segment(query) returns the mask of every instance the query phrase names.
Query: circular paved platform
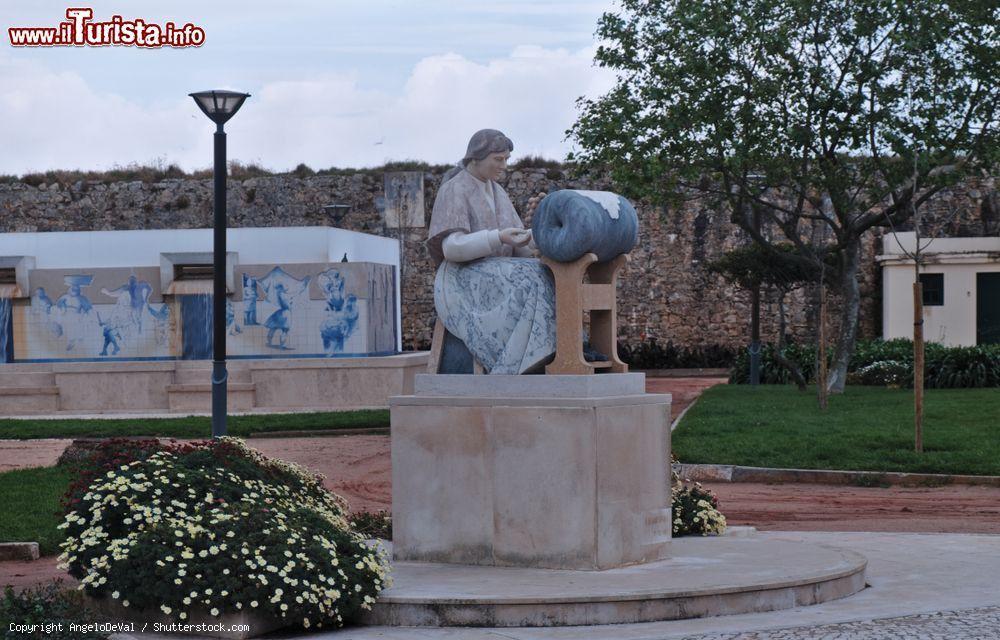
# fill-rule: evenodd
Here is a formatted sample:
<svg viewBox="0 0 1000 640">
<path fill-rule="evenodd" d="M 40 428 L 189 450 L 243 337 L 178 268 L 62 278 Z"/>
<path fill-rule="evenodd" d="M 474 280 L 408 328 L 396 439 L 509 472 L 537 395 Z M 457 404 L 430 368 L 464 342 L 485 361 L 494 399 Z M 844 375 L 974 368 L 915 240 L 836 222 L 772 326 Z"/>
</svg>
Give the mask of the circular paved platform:
<svg viewBox="0 0 1000 640">
<path fill-rule="evenodd" d="M 855 552 L 809 543 L 729 536 L 717 538 L 683 538 L 671 542 L 671 557 L 664 561 L 604 571 L 577 571 L 398 562 L 392 565 L 393 586 L 383 593 L 364 624 L 396 626 L 474 626 L 507 627 L 615 624 L 669 620 L 778 610 L 824 602 L 848 596 L 864 589 L 867 560 Z"/>
</svg>

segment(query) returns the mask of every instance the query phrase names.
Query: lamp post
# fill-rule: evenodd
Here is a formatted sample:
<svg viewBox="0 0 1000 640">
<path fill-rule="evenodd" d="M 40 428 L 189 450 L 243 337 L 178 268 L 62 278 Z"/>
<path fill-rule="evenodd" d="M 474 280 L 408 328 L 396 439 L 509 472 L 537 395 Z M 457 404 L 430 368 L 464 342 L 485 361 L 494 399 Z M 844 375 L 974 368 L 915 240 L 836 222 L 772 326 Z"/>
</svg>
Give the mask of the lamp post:
<svg viewBox="0 0 1000 640">
<path fill-rule="evenodd" d="M 220 90 L 212 90 L 189 94 L 200 108 L 217 126 L 214 138 L 214 237 L 213 260 L 213 356 L 212 383 L 212 436 L 216 438 L 227 435 L 227 388 L 226 351 L 226 294 L 225 275 L 227 217 L 226 219 L 226 135 L 223 128 L 225 123 L 236 114 L 249 94 Z"/>
</svg>

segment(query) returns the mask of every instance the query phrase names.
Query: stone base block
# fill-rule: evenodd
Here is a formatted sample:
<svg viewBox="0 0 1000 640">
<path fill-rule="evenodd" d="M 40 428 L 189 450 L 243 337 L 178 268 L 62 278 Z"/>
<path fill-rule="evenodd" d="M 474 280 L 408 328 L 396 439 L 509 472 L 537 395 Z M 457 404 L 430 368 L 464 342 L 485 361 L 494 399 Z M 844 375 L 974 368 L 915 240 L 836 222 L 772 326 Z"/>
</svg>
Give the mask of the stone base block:
<svg viewBox="0 0 1000 640">
<path fill-rule="evenodd" d="M 24 387 L 0 388 L 0 415 L 22 415 L 36 413 L 50 413 L 59 410 L 59 389 L 53 385 L 44 387 Z"/>
<path fill-rule="evenodd" d="M 498 395 L 493 384 L 495 376 L 470 376 L 459 386 L 466 396 L 418 395 L 391 398 L 394 550 L 395 560 L 564 569 L 600 570 L 663 559 L 669 547 L 671 527 L 669 484 L 669 395 L 604 395 L 594 379 L 606 378 L 613 389 L 617 373 L 594 376 L 532 376 L 531 397 Z M 417 388 L 442 393 L 440 386 L 423 385 L 418 375 Z"/>
<path fill-rule="evenodd" d="M 39 559 L 39 546 L 37 542 L 8 542 L 6 543 L 0 543 L 0 561 L 33 561 Z"/>
<path fill-rule="evenodd" d="M 169 405 L 170 411 L 175 412 L 193 411 L 198 412 L 211 411 L 211 384 L 173 384 L 167 386 Z M 249 411 L 255 407 L 255 385 L 251 383 L 235 383 L 229 382 L 227 386 L 227 411 L 234 412 Z"/>
</svg>

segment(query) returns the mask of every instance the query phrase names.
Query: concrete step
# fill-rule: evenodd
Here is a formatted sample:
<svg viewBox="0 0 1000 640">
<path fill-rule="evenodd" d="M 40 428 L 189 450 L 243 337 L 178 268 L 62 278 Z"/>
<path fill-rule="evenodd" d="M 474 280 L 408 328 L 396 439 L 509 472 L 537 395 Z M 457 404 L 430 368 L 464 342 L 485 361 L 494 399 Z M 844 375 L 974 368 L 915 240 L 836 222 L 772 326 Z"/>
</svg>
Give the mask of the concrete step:
<svg viewBox="0 0 1000 640">
<path fill-rule="evenodd" d="M 212 367 L 199 363 L 200 366 L 183 366 L 179 363 L 175 370 L 174 381 L 177 384 L 210 384 Z M 236 367 L 229 365 L 227 368 L 230 383 L 251 383 L 250 368 Z"/>
<path fill-rule="evenodd" d="M 46 387 L 55 385 L 55 375 L 51 372 L 5 372 L 0 372 L 0 389 L 7 388 Z"/>
<path fill-rule="evenodd" d="M 394 561 L 393 586 L 382 592 L 372 610 L 362 616 L 363 625 L 418 627 L 531 627 L 624 624 L 780 610 L 810 605 L 850 596 L 865 587 L 866 558 L 852 551 L 806 543 L 748 537 L 684 537 L 672 541 L 670 559 L 600 571 L 542 569 Z"/>
<path fill-rule="evenodd" d="M 208 383 L 183 383 L 167 385 L 168 403 L 171 412 L 203 412 L 211 410 L 211 403 L 212 385 Z M 230 379 L 227 385 L 227 411 L 249 411 L 255 407 L 255 393 L 256 385 L 249 382 L 236 382 Z"/>
<path fill-rule="evenodd" d="M 59 388 L 53 385 L 22 387 L 0 387 L 0 415 L 48 414 L 59 410 Z"/>
</svg>

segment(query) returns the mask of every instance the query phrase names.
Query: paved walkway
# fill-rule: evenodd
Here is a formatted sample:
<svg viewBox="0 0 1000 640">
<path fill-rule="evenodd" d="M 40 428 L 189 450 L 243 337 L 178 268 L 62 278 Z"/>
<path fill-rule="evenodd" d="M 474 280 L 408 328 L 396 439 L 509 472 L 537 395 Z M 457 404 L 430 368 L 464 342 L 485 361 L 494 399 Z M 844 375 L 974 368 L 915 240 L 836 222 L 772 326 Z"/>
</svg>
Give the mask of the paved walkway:
<svg viewBox="0 0 1000 640">
<path fill-rule="evenodd" d="M 985 608 L 924 614 L 859 622 L 756 632 L 713 634 L 688 636 L 686 640 L 885 640 L 889 639 L 910 640 L 943 640 L 1000 638 L 1000 607 Z"/>
<path fill-rule="evenodd" d="M 582 627 L 475 629 L 395 628 L 383 627 L 355 628 L 296 637 L 312 640 L 747 640 L 755 639 L 794 640 L 844 639 L 861 640 L 912 639 L 984 640 L 1000 638 L 1000 590 L 996 590 L 996 576 L 1000 574 L 1000 536 L 955 534 L 828 533 L 769 532 L 757 535 L 778 539 L 804 541 L 848 548 L 869 558 L 867 578 L 870 588 L 848 598 L 813 606 L 773 612 L 639 624 Z M 122 634 L 121 640 L 134 637 L 151 640 L 162 636 Z"/>
</svg>

